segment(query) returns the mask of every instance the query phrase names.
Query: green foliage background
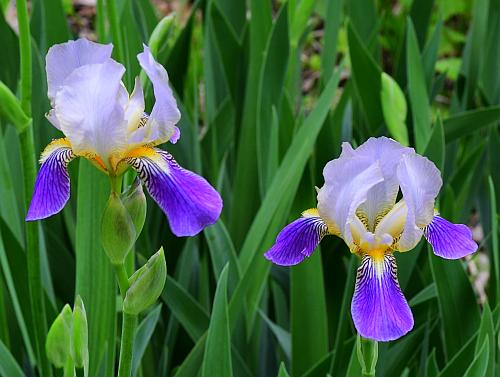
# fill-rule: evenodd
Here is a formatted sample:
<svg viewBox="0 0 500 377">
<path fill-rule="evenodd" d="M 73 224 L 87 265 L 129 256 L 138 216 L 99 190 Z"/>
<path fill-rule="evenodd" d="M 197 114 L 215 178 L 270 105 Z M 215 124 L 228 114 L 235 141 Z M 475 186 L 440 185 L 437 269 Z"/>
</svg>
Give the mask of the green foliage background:
<svg viewBox="0 0 500 377">
<path fill-rule="evenodd" d="M 98 0 L 94 25 L 99 42 L 114 42 L 114 57 L 127 67 L 125 83 L 129 90 L 140 71 L 135 56 L 149 43 L 168 72 L 182 112 L 180 143 L 166 146 L 183 166 L 203 174 L 222 194 L 225 204 L 221 221 L 190 240 L 172 237 L 162 211 L 150 201 L 146 224 L 130 262 L 140 265 L 163 244 L 169 273 L 160 304 L 141 317 L 134 357 L 134 373 L 138 376 L 212 377 L 239 376 L 360 376 L 350 306 L 357 262 L 340 239 L 328 238 L 306 263 L 290 268 L 275 267 L 262 257 L 283 225 L 316 204 L 314 186 L 321 186 L 323 164 L 339 155 L 342 140 L 357 146 L 371 136 L 387 135 L 408 143 L 433 160 L 443 173 L 444 185 L 439 198 L 440 213 L 452 221 L 470 223 L 472 210 L 482 229 L 481 252 L 489 258 L 486 302 L 480 306 L 468 265 L 473 262 L 439 260 L 423 243 L 411 252 L 398 255 L 399 280 L 415 316 L 415 329 L 400 340 L 379 345 L 378 376 L 497 376 L 499 372 L 500 282 L 500 253 L 498 243 L 498 198 L 500 191 L 500 138 L 497 127 L 500 116 L 500 0 L 403 0 L 398 2 L 383 0 L 281 0 L 211 0 L 176 3 L 179 12 L 165 21 L 149 0 Z M 26 235 L 22 153 L 27 151 L 9 113 L 2 113 L 0 105 L 0 315 L 0 376 L 60 375 L 47 364 L 44 348 L 45 331 L 65 303 L 72 304 L 76 293 L 83 297 L 89 318 L 90 376 L 114 376 L 120 328 L 116 320 L 117 289 L 112 270 L 99 242 L 99 221 L 109 188 L 106 177 L 82 159 L 71 163 L 72 198 L 63 212 L 31 228 L 39 237 L 39 247 L 31 250 Z M 37 155 L 50 140 L 61 135 L 44 118 L 48 105 L 44 60 L 48 47 L 76 37 L 70 30 L 67 16 L 78 17 L 67 0 L 33 0 L 31 4 L 32 62 L 32 127 Z M 0 79 L 13 93 L 19 93 L 19 40 L 5 18 L 0 16 Z M 0 0 L 4 16 L 9 6 L 9 0 Z M 146 89 L 149 106 L 153 101 L 151 87 Z M 33 266 L 39 266 L 41 274 L 33 274 Z M 382 80 L 384 70 L 390 77 Z"/>
</svg>

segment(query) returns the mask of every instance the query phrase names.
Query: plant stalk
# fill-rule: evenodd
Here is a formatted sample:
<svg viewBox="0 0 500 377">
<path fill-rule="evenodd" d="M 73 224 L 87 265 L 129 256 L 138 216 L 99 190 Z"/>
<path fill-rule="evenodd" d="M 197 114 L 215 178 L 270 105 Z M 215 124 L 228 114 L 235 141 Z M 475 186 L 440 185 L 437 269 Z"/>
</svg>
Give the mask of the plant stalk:
<svg viewBox="0 0 500 377">
<path fill-rule="evenodd" d="M 44 351 L 44 341 L 47 331 L 47 327 L 44 303 L 44 296 L 40 266 L 38 223 L 26 223 L 26 242 L 27 264 L 31 310 L 33 314 L 33 327 L 39 372 L 42 376 L 52 377 L 52 370 Z M 21 108 L 27 116 L 31 118 L 32 74 L 31 35 L 26 0 L 17 0 L 16 4 L 19 33 L 20 65 L 20 98 Z M 37 170 L 34 145 L 33 126 L 31 122 L 29 126 L 19 134 L 24 180 L 24 190 L 25 208 L 29 207 Z"/>
<path fill-rule="evenodd" d="M 130 377 L 131 375 L 132 363 L 133 349 L 138 318 L 138 316 L 126 313 L 123 313 L 122 334 L 121 340 L 120 355 L 118 377 Z"/>
<path fill-rule="evenodd" d="M 107 6 L 108 16 L 114 48 L 116 52 L 116 58 L 120 63 L 124 63 L 123 48 L 122 40 L 120 30 L 119 17 L 118 17 L 116 1 L 114 0 L 107 0 Z"/>
<path fill-rule="evenodd" d="M 128 279 L 128 275 L 125 268 L 125 266 L 122 262 L 122 264 L 118 264 L 114 265 L 113 266 L 115 270 L 117 280 L 122 298 L 123 299 L 125 299 L 125 296 L 127 291 L 129 287 Z"/>
</svg>

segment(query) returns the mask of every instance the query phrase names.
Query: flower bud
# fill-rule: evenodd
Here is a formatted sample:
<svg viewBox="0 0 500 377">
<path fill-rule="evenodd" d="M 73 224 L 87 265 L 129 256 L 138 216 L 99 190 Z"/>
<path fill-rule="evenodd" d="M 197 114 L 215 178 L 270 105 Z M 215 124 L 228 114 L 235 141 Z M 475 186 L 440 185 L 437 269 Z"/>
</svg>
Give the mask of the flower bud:
<svg viewBox="0 0 500 377">
<path fill-rule="evenodd" d="M 159 248 L 161 249 L 151 257 L 148 262 L 133 274 L 129 279 L 130 288 L 127 291 L 123 306 L 123 311 L 128 314 L 137 315 L 142 312 L 156 302 L 162 291 L 165 283 L 167 271 L 166 263 L 163 248 Z"/>
<path fill-rule="evenodd" d="M 143 228 L 144 222 L 145 222 L 147 205 L 146 201 L 146 197 L 143 191 L 142 183 L 139 178 L 136 178 L 132 185 L 123 193 L 121 197 L 123 204 L 127 210 L 134 224 L 136 232 L 136 239 L 138 238 Z"/>
<path fill-rule="evenodd" d="M 76 367 L 80 368 L 84 368 L 85 374 L 86 376 L 87 374 L 89 362 L 88 341 L 88 327 L 85 307 L 79 294 L 76 298 L 73 313 L 73 345 L 72 349 L 73 353 L 72 356 Z"/>
<path fill-rule="evenodd" d="M 45 347 L 48 359 L 58 368 L 62 368 L 71 356 L 71 334 L 73 318 L 71 308 L 66 304 L 51 326 L 47 335 Z"/>
<path fill-rule="evenodd" d="M 112 264 L 121 264 L 134 244 L 136 239 L 136 232 L 134 224 L 127 210 L 119 197 L 116 193 L 112 192 L 103 213 L 101 227 L 101 239 L 102 245 Z"/>
</svg>

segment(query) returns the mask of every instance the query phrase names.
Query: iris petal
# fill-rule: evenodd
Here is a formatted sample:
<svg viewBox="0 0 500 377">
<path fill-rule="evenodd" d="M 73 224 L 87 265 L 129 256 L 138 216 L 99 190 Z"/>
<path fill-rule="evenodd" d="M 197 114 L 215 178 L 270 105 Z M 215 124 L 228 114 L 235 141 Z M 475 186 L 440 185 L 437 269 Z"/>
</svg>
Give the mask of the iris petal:
<svg viewBox="0 0 500 377">
<path fill-rule="evenodd" d="M 459 259 L 476 251 L 478 247 L 472 238 L 472 232 L 465 224 L 454 224 L 439 216 L 434 216 L 432 221 L 424 230 L 424 234 L 428 242 L 432 245 L 434 253 L 439 256 L 446 259 Z"/>
<path fill-rule="evenodd" d="M 135 143 L 143 142 L 158 145 L 170 140 L 175 143 L 179 137 L 180 131 L 175 125 L 180 119 L 180 113 L 175 98 L 171 89 L 168 84 L 169 80 L 168 75 L 165 69 L 161 64 L 157 63 L 151 53 L 150 49 L 144 45 L 144 52 L 137 55 L 137 57 L 141 66 L 147 74 L 153 85 L 153 89 L 155 97 L 155 102 L 145 127 L 139 128 L 131 137 L 131 141 Z"/>
<path fill-rule="evenodd" d="M 351 313 L 356 329 L 362 337 L 380 341 L 388 341 L 397 339 L 409 332 L 413 327 L 414 323 L 413 316 L 406 300 L 400 288 L 397 278 L 397 271 L 395 257 L 391 254 L 386 254 L 382 260 L 375 260 L 365 254 L 358 269 L 355 289 L 351 306 Z"/>
<path fill-rule="evenodd" d="M 179 166 L 170 154 L 159 149 L 147 148 L 140 148 L 128 156 L 125 160 L 135 169 L 147 188 L 150 194 L 166 214 L 173 233 L 178 236 L 192 236 L 198 233 L 207 226 L 213 224 L 219 218 L 222 208 L 222 199 L 216 190 L 202 177 Z"/>
<path fill-rule="evenodd" d="M 325 222 L 317 214 L 317 210 L 315 215 L 310 215 L 307 210 L 302 217 L 287 225 L 278 235 L 274 245 L 263 255 L 269 260 L 276 264 L 286 266 L 298 264 L 311 255 L 321 240 L 328 232 L 328 228 Z"/>
<path fill-rule="evenodd" d="M 340 158 L 329 162 L 325 167 L 323 173 L 325 180 L 325 184 L 318 193 L 318 209 L 322 218 L 329 223 L 335 224 L 349 247 L 353 246 L 353 238 L 349 225 L 353 222 L 358 206 L 367 200 L 367 195 L 369 190 L 378 183 L 382 181 L 383 177 L 378 162 L 364 158 L 348 158 Z"/>
<path fill-rule="evenodd" d="M 76 69 L 67 77 L 62 88 L 58 91 L 55 102 L 55 112 L 61 129 L 71 143 L 75 154 L 79 155 L 93 153 L 98 154 L 105 162 L 111 154 L 125 150 L 126 146 L 126 128 L 124 110 L 124 105 L 120 100 L 123 90 L 121 79 L 125 71 L 121 64 L 109 59 L 105 63 L 99 64 L 86 65 Z"/>
<path fill-rule="evenodd" d="M 432 220 L 434 215 L 434 208 L 435 200 L 442 185 L 442 181 L 440 172 L 432 162 L 426 158 L 416 154 L 414 155 L 405 155 L 401 160 L 397 172 L 404 201 L 408 209 L 404 229 L 397 246 L 398 251 L 405 251 L 413 249 L 420 240 L 423 234 L 423 228 L 429 224 Z"/>
<path fill-rule="evenodd" d="M 67 166 L 70 161 L 75 158 L 70 145 L 66 139 L 57 139 L 48 145 L 42 154 L 41 161 L 41 166 L 36 179 L 34 190 L 29 209 L 26 217 L 26 221 L 32 221 L 46 218 L 59 212 L 66 204 L 70 196 L 70 178 L 67 170 Z"/>
<path fill-rule="evenodd" d="M 75 69 L 88 64 L 101 64 L 108 60 L 111 56 L 113 47 L 112 44 L 105 45 L 92 42 L 86 39 L 79 39 L 77 40 L 55 45 L 50 48 L 46 57 L 46 66 L 48 89 L 48 96 L 52 103 L 55 99 L 57 92 L 62 86 L 64 81 Z"/>
</svg>

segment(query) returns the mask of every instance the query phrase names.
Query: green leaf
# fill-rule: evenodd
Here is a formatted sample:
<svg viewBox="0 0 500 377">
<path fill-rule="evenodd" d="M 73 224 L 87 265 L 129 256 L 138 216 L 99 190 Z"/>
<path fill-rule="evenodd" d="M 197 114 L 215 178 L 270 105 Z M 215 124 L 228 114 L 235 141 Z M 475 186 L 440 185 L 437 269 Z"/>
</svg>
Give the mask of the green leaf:
<svg viewBox="0 0 500 377">
<path fill-rule="evenodd" d="M 413 123 L 413 127 L 416 147 L 417 152 L 422 153 L 425 149 L 430 138 L 431 132 L 431 114 L 424 70 L 416 36 L 411 19 L 407 18 L 407 71 L 408 89 L 410 100 Z"/>
<path fill-rule="evenodd" d="M 498 222 L 497 207 L 496 192 L 494 183 L 493 179 L 490 175 L 488 178 L 489 194 L 491 209 L 491 223 L 492 243 L 491 241 L 492 248 L 491 253 L 493 256 L 493 267 L 495 278 L 498 284 L 500 280 L 500 251 L 498 231 Z M 496 298 L 497 306 L 500 302 L 500 289 L 496 288 Z"/>
<path fill-rule="evenodd" d="M 261 316 L 269 327 L 269 328 L 275 336 L 285 355 L 290 361 L 292 356 L 291 334 L 284 329 L 274 323 L 261 311 L 259 311 Z"/>
<path fill-rule="evenodd" d="M 24 112 L 21 108 L 20 103 L 18 99 L 4 83 L 0 81 L 0 116 L 4 117 L 11 125 L 15 127 L 18 133 L 23 132 L 30 124 L 30 119 Z"/>
<path fill-rule="evenodd" d="M 444 134 L 443 125 L 442 121 L 440 116 L 438 115 L 436 122 L 431 132 L 432 132 L 429 142 L 426 147 L 424 154 L 426 156 L 437 166 L 440 171 L 444 171 L 445 161 L 445 154 L 446 150 Z"/>
<path fill-rule="evenodd" d="M 358 95 L 360 99 L 363 112 L 372 132 L 375 132 L 382 124 L 384 119 L 379 95 L 372 95 L 375 93 L 381 93 L 381 70 L 366 48 L 351 24 L 348 24 L 348 38 L 350 59 L 352 67 L 352 78 Z"/>
<path fill-rule="evenodd" d="M 209 323 L 209 316 L 204 307 L 199 304 L 185 289 L 172 278 L 168 274 L 164 290 L 161 296 L 168 306 L 174 315 L 184 328 L 191 338 L 195 341 L 208 329 Z"/>
<path fill-rule="evenodd" d="M 280 365 L 279 371 L 278 372 L 278 376 L 276 377 L 290 377 L 283 362 Z"/>
<path fill-rule="evenodd" d="M 160 304 L 150 311 L 147 315 L 138 326 L 133 350 L 132 369 L 132 376 L 136 376 L 139 367 L 144 354 L 152 336 L 153 332 L 160 317 L 162 305 Z"/>
<path fill-rule="evenodd" d="M 484 377 L 487 375 L 489 355 L 490 355 L 490 342 L 488 336 L 484 341 L 480 349 L 476 354 L 474 359 L 465 373 L 463 377 Z"/>
<path fill-rule="evenodd" d="M 395 80 L 383 71 L 381 78 L 381 103 L 385 122 L 392 137 L 404 146 L 409 146 L 408 132 L 406 126 L 407 106 L 404 94 Z"/>
<path fill-rule="evenodd" d="M 230 329 L 229 324 L 227 298 L 227 290 L 228 266 L 226 265 L 221 273 L 215 294 L 214 303 L 207 335 L 206 343 L 201 372 L 201 377 L 221 376 L 219 377 L 232 376 L 231 345 Z"/>
<path fill-rule="evenodd" d="M 492 106 L 494 107 L 485 108 L 463 112 L 453 115 L 443 121 L 446 140 L 448 143 L 469 134 L 477 131 L 498 121 L 500 117 L 500 106 Z"/>
<path fill-rule="evenodd" d="M 409 305 L 413 307 L 432 299 L 438 296 L 437 295 L 436 287 L 435 283 L 431 283 L 414 296 L 410 301 L 409 299 Z"/>
<path fill-rule="evenodd" d="M 489 353 L 487 367 L 484 376 L 488 376 L 493 377 L 495 372 L 495 326 L 493 320 L 492 313 L 488 303 L 486 302 L 484 306 L 477 338 L 475 348 L 475 355 L 479 355 L 481 353 L 481 349 L 485 341 L 488 341 L 488 345 Z"/>
<path fill-rule="evenodd" d="M 0 339 L 0 375 L 4 377 L 25 377 L 25 375 L 15 359 L 12 355 L 9 350 Z"/>
<path fill-rule="evenodd" d="M 445 260 L 434 255 L 429 246 L 428 252 L 432 273 L 437 289 L 440 314 L 444 331 L 444 340 L 446 353 L 449 359 L 456 354 L 469 339 L 473 335 L 479 324 L 479 311 L 472 288 L 460 260 Z M 455 314 L 460 312 L 460 317 Z"/>
<path fill-rule="evenodd" d="M 101 245 L 99 236 L 100 232 L 100 221 L 110 188 L 106 175 L 82 158 L 79 162 L 79 182 L 85 182 L 85 184 L 79 184 L 77 193 L 76 248 L 76 293 L 81 296 L 86 305 L 89 328 L 89 376 L 95 376 L 103 358 L 107 354 L 104 366 L 107 375 L 114 375 L 115 329 L 116 282 L 111 265 Z"/>
</svg>

